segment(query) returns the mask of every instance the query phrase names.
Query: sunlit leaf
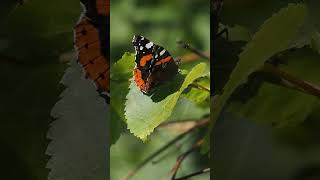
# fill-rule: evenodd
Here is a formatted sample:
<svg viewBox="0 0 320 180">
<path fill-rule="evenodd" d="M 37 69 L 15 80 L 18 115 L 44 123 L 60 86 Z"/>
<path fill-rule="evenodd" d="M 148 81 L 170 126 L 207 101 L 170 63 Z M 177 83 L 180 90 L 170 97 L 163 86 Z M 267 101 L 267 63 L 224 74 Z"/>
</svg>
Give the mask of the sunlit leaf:
<svg viewBox="0 0 320 180">
<path fill-rule="evenodd" d="M 130 86 L 130 90 L 128 94 L 125 109 L 125 116 L 127 120 L 128 129 L 136 136 L 143 140 L 146 140 L 147 136 L 162 122 L 169 118 L 178 100 L 181 93 L 195 80 L 200 77 L 204 75 L 206 68 L 205 64 L 201 63 L 196 66 L 188 73 L 178 91 L 174 93 L 169 95 L 160 101 L 156 102 L 153 101 L 152 97 L 147 96 L 140 92 L 133 81 Z"/>
</svg>

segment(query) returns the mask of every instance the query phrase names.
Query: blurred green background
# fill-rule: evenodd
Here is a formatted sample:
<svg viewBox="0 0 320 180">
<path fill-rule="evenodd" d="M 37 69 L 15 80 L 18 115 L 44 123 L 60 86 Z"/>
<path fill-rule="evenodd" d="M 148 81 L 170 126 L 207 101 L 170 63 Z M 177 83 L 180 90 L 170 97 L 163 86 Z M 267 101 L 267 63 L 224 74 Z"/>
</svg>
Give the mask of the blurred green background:
<svg viewBox="0 0 320 180">
<path fill-rule="evenodd" d="M 165 48 L 175 57 L 181 55 L 182 50 L 177 47 L 176 40 L 183 40 L 190 43 L 199 49 L 205 51 L 209 51 L 210 43 L 210 27 L 209 23 L 210 17 L 209 0 L 177 0 L 173 1 L 169 0 L 155 0 L 151 1 L 145 0 L 135 0 L 131 1 L 121 0 L 111 0 L 111 61 L 118 61 L 125 51 L 134 52 L 131 42 L 133 35 L 137 34 L 142 35 L 159 45 L 163 46 Z"/>
</svg>

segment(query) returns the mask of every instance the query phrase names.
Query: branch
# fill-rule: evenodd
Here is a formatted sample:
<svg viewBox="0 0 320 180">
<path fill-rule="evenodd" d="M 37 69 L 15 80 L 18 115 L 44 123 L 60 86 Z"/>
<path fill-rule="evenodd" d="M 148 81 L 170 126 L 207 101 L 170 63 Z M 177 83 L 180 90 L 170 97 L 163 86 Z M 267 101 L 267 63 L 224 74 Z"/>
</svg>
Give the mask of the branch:
<svg viewBox="0 0 320 180">
<path fill-rule="evenodd" d="M 176 42 L 178 43 L 177 44 L 181 47 L 187 49 L 201 57 L 206 59 L 209 60 L 210 60 L 210 57 L 201 51 L 193 47 L 185 42 L 184 42 L 180 40 Z"/>
<path fill-rule="evenodd" d="M 201 170 L 190 174 L 179 178 L 174 179 L 176 180 L 184 180 L 194 176 L 200 175 L 205 173 L 209 173 L 210 172 L 210 168 L 206 168 Z"/>
<path fill-rule="evenodd" d="M 320 87 L 316 85 L 298 78 L 278 68 L 271 64 L 267 63 L 266 63 L 263 68 L 262 71 L 268 72 L 276 76 L 281 78 L 286 81 L 290 83 L 291 84 L 283 84 L 286 86 L 303 92 L 309 94 L 319 97 L 320 97 Z"/>
<path fill-rule="evenodd" d="M 156 128 L 159 129 L 164 129 L 171 130 L 175 132 L 180 132 L 182 133 L 187 131 L 195 127 L 199 123 L 198 120 L 180 120 L 176 121 L 171 121 L 162 123 Z M 199 120 L 202 121 L 207 121 L 205 120 Z"/>
<path fill-rule="evenodd" d="M 183 55 L 178 58 L 184 63 L 191 62 L 197 60 L 199 60 L 200 56 L 194 53 L 189 53 L 184 55 Z M 209 52 L 205 52 L 203 53 L 208 55 L 206 56 L 209 56 Z"/>
<path fill-rule="evenodd" d="M 209 122 L 209 118 L 202 121 L 198 121 L 197 125 L 196 125 L 192 128 L 185 132 L 179 135 L 175 138 L 166 144 L 158 150 L 145 159 L 144 161 L 135 168 L 128 173 L 129 174 L 121 178 L 121 180 L 127 180 L 133 176 L 143 167 L 150 161 L 164 151 L 172 145 L 176 143 L 177 141 L 181 139 L 186 135 L 190 133 L 194 130 L 200 127 L 206 126 Z"/>
</svg>

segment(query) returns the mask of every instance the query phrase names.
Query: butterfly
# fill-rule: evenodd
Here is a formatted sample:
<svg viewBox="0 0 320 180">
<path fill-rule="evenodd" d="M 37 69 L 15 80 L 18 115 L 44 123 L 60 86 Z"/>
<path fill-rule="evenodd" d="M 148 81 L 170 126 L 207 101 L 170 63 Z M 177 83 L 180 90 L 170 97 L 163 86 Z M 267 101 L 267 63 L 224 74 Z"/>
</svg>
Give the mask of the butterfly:
<svg viewBox="0 0 320 180">
<path fill-rule="evenodd" d="M 110 64 L 109 57 L 110 53 L 109 51 L 110 43 L 109 32 L 110 22 L 109 18 L 110 14 L 110 4 L 109 0 L 80 0 L 84 8 L 84 11 L 74 29 L 74 42 L 78 57 L 78 62 L 82 67 L 85 72 L 85 77 L 93 81 L 99 94 L 106 99 L 106 102 L 109 103 L 110 99 Z"/>
<path fill-rule="evenodd" d="M 133 46 L 135 50 L 135 67 L 133 71 L 133 75 L 135 83 L 139 90 L 145 94 L 150 94 L 157 85 L 169 80 L 173 78 L 178 72 L 178 65 L 174 59 L 167 50 L 160 46 L 150 41 L 146 38 L 140 35 L 134 35 L 132 42 Z"/>
</svg>

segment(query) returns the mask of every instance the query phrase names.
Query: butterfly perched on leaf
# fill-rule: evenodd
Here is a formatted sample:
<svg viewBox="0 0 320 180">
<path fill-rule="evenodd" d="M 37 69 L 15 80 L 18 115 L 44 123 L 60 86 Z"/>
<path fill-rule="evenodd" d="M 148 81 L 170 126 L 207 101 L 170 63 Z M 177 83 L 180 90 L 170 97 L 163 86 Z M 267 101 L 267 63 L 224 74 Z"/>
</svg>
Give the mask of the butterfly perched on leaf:
<svg viewBox="0 0 320 180">
<path fill-rule="evenodd" d="M 133 71 L 134 80 L 139 90 L 145 94 L 150 94 L 155 87 L 163 82 L 167 81 L 173 78 L 178 72 L 178 65 L 174 59 L 167 50 L 160 46 L 150 41 L 146 38 L 140 35 L 134 35 L 132 41 L 135 51 L 135 67 Z"/>
</svg>

